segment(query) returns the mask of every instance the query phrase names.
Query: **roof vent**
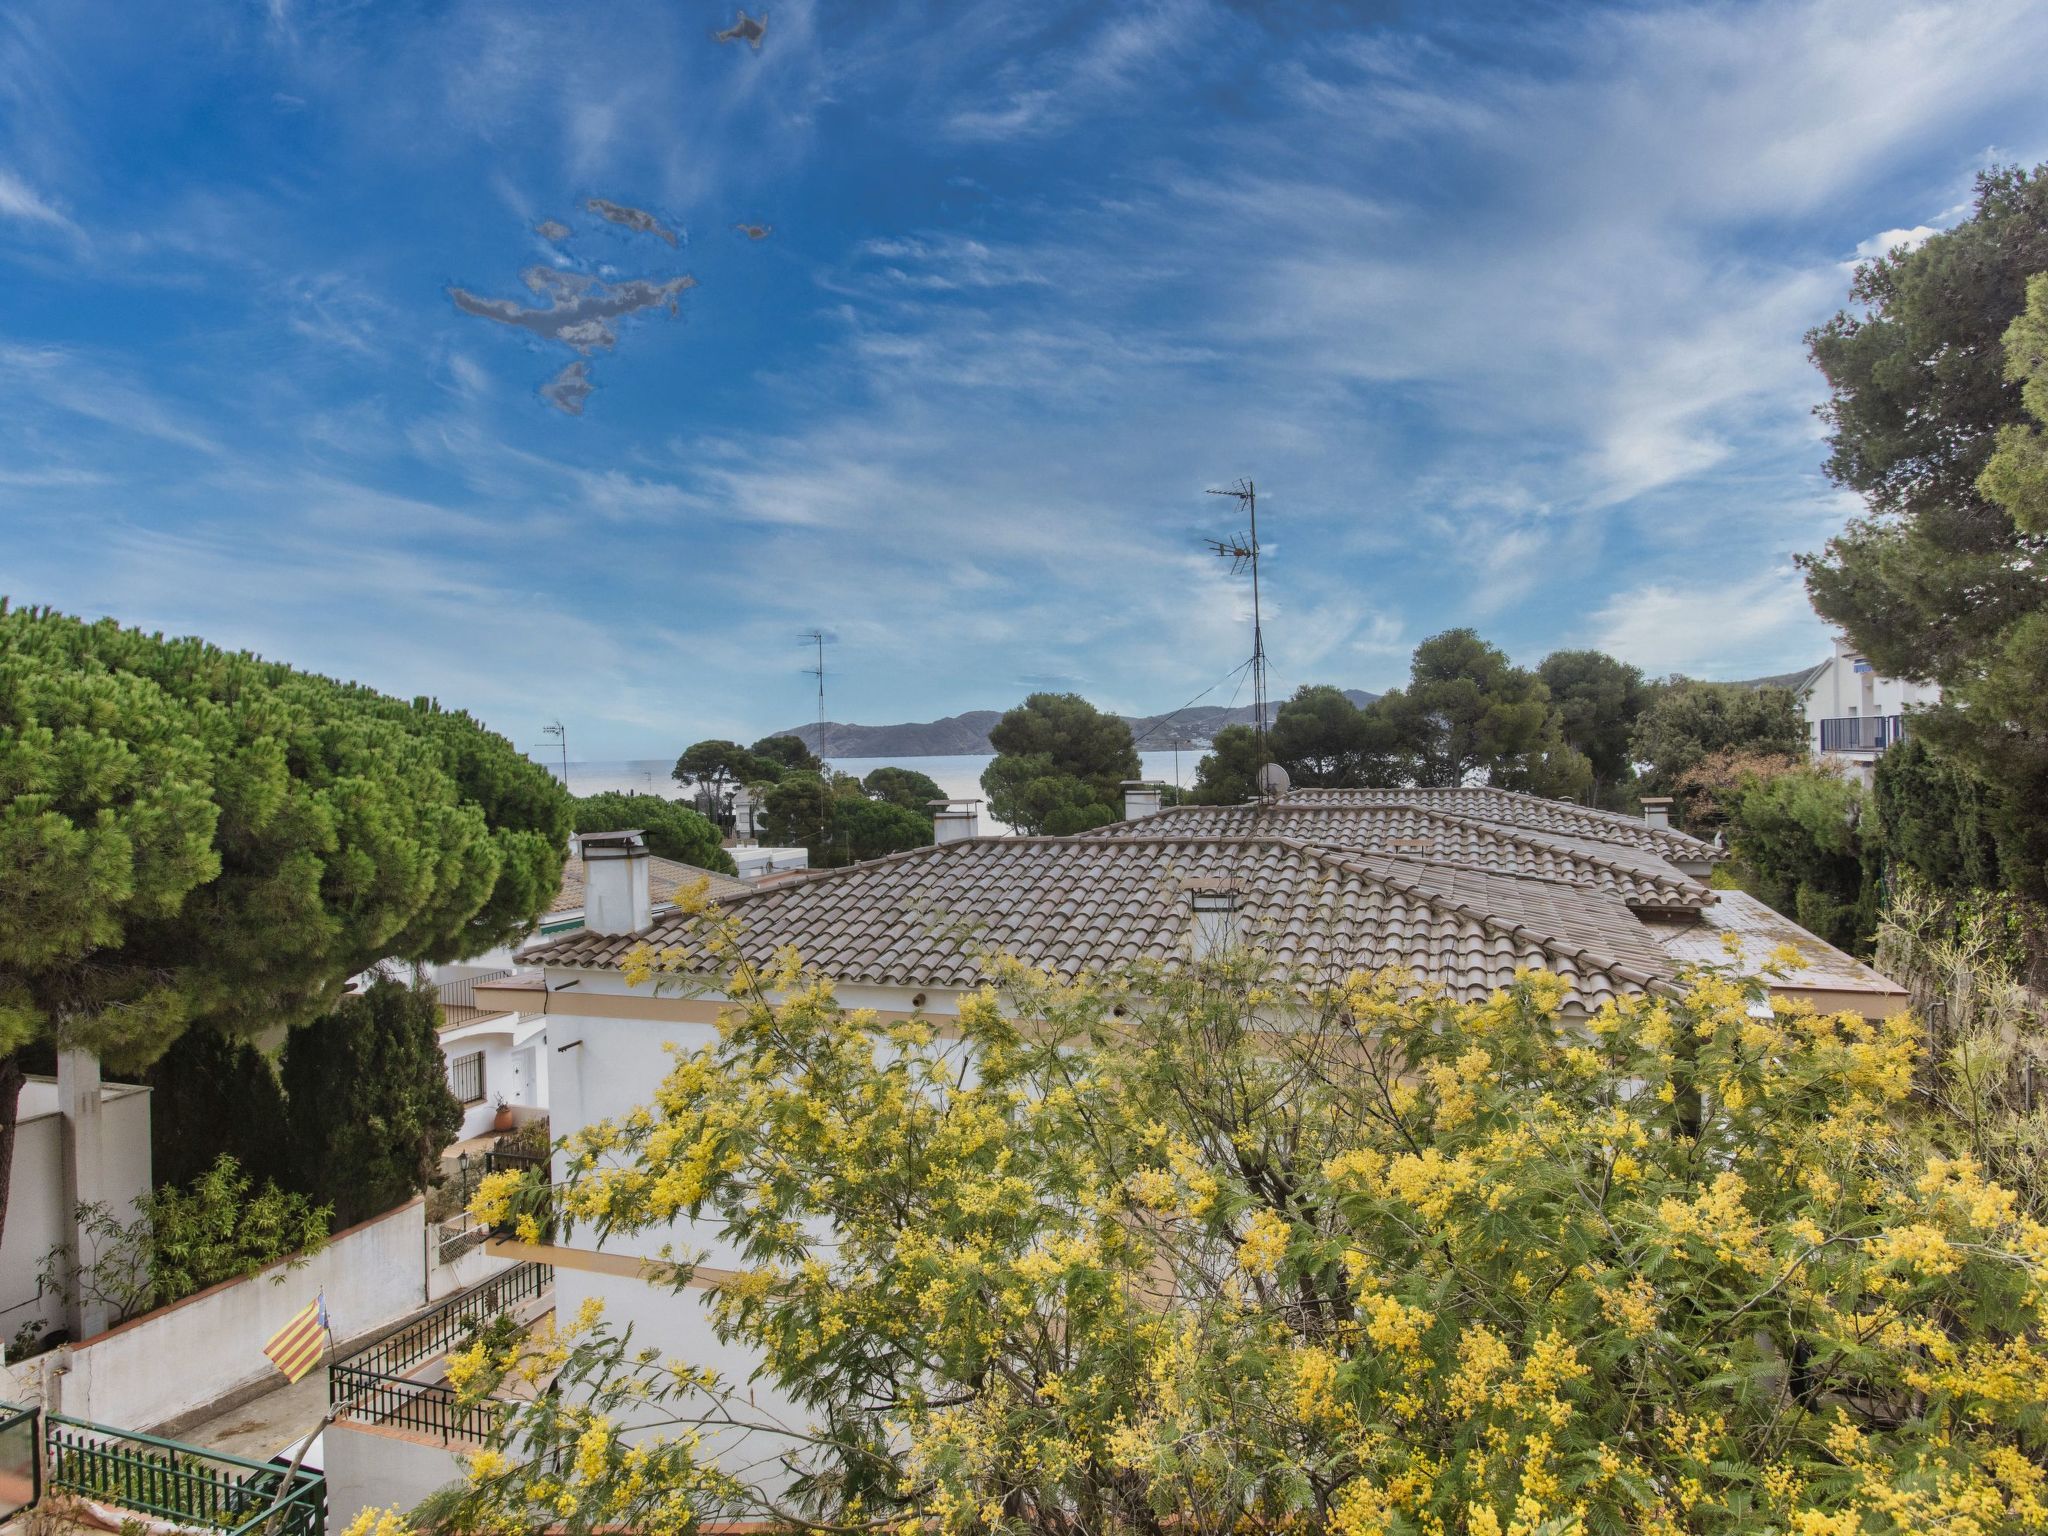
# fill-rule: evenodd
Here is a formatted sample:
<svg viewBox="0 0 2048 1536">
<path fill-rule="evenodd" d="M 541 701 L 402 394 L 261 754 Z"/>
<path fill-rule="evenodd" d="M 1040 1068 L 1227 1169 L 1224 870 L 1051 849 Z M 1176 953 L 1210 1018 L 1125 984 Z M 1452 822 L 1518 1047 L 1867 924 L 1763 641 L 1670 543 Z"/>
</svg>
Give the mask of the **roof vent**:
<svg viewBox="0 0 2048 1536">
<path fill-rule="evenodd" d="M 1164 784 L 1152 781 L 1122 781 L 1125 821 L 1134 821 L 1156 814 L 1162 809 Z"/>
<path fill-rule="evenodd" d="M 1188 896 L 1191 913 L 1191 951 L 1194 959 L 1200 961 L 1221 955 L 1240 947 L 1241 939 L 1238 911 L 1239 887 L 1237 880 L 1225 878 L 1190 879 L 1182 885 Z"/>
<path fill-rule="evenodd" d="M 939 845 L 974 838 L 979 835 L 979 808 L 982 802 L 978 799 L 951 799 L 929 801 L 933 812 L 934 844 Z"/>
<path fill-rule="evenodd" d="M 585 870 L 584 927 L 592 933 L 612 935 L 640 933 L 652 925 L 649 852 L 641 829 L 627 829 L 610 832 L 581 834 L 580 844 Z"/>
</svg>

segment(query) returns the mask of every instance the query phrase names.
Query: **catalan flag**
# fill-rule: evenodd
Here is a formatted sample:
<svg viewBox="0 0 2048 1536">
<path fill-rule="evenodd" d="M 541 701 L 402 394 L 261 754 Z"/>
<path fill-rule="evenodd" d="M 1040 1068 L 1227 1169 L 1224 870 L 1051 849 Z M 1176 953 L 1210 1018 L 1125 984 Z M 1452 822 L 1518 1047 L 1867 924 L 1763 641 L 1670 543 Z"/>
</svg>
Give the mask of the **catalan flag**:
<svg viewBox="0 0 2048 1536">
<path fill-rule="evenodd" d="M 298 1382 L 320 1359 L 323 1336 L 330 1323 L 324 1306 L 324 1295 L 320 1295 L 285 1323 L 264 1347 L 264 1353 L 289 1382 Z"/>
</svg>

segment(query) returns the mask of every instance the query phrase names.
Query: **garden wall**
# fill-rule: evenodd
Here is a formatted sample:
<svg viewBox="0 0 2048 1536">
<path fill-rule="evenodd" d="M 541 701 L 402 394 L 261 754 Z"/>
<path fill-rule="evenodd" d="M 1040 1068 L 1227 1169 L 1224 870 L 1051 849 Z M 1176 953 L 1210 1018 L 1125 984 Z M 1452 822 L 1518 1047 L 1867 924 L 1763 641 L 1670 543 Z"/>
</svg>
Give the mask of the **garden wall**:
<svg viewBox="0 0 2048 1536">
<path fill-rule="evenodd" d="M 265 1343 L 295 1313 L 323 1292 L 337 1342 L 344 1343 L 402 1319 L 427 1304 L 423 1204 L 416 1200 L 341 1232 L 298 1269 L 283 1260 L 249 1277 L 216 1285 L 95 1337 L 0 1371 L 0 1398 L 19 1403 L 42 1401 L 53 1411 L 124 1429 L 155 1430 L 285 1382 L 261 1351 Z M 43 1397 L 36 1378 L 49 1389 Z"/>
</svg>

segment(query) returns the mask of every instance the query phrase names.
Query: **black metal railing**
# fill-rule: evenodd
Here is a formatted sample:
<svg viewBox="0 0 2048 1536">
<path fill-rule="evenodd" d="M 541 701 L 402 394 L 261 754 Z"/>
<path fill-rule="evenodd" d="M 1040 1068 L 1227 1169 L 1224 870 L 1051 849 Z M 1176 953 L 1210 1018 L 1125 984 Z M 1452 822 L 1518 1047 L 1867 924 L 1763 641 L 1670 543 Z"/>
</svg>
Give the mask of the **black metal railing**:
<svg viewBox="0 0 2048 1536">
<path fill-rule="evenodd" d="M 505 1147 L 501 1145 L 485 1151 L 486 1172 L 512 1171 L 522 1173 L 549 1166 L 551 1158 L 548 1152 L 534 1152 Z"/>
<path fill-rule="evenodd" d="M 398 1325 L 357 1348 L 330 1369 L 330 1405 L 340 1401 L 333 1384 L 334 1373 L 345 1366 L 374 1376 L 400 1378 L 419 1364 L 447 1352 L 495 1316 L 524 1301 L 539 1297 L 552 1285 L 553 1269 L 545 1264 L 522 1262 L 447 1299 L 428 1311 Z"/>
<path fill-rule="evenodd" d="M 504 1013 L 505 1009 L 480 1007 L 475 996 L 478 985 L 487 985 L 510 978 L 516 973 L 510 969 L 498 969 L 479 974 L 455 978 L 438 984 L 436 988 L 437 998 L 444 1011 L 444 1023 L 453 1026 Z"/>
<path fill-rule="evenodd" d="M 184 1526 L 244 1536 L 267 1525 L 280 1536 L 324 1536 L 327 1489 L 322 1472 L 302 1467 L 288 1476 L 287 1468 L 51 1414 L 43 1416 L 48 1487 Z"/>
<path fill-rule="evenodd" d="M 0 1522 L 5 1522 L 21 1511 L 34 1507 L 41 1496 L 41 1429 L 39 1408 L 7 1408 L 0 1410 Z"/>
<path fill-rule="evenodd" d="M 446 1383 L 417 1381 L 348 1365 L 335 1365 L 329 1371 L 330 1399 L 337 1418 L 405 1430 L 439 1438 L 444 1444 L 457 1442 L 480 1444 L 487 1439 L 507 1405 L 493 1400 L 463 1401 L 459 1393 Z"/>
<path fill-rule="evenodd" d="M 1906 733 L 1906 721 L 1903 715 L 1826 718 L 1819 721 L 1819 749 L 1822 754 L 1849 751 L 1882 751 L 1902 740 Z"/>
</svg>

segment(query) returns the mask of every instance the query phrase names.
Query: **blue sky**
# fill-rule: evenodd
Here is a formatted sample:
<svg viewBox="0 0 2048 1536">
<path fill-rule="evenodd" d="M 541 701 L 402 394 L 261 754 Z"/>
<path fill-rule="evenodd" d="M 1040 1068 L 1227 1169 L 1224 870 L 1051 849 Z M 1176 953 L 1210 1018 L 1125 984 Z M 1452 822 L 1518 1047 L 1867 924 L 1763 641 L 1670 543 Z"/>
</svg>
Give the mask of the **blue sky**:
<svg viewBox="0 0 2048 1536">
<path fill-rule="evenodd" d="M 694 1 L 130 5 L 9 0 L 0 37 L 0 592 L 212 640 L 472 709 L 524 746 L 560 716 L 579 757 L 665 754 L 704 734 L 756 735 L 812 713 L 799 631 L 830 630 L 836 719 L 927 718 L 1064 686 L 1129 711 L 1169 708 L 1230 672 L 1248 651 L 1245 590 L 1200 545 L 1235 519 L 1206 489 L 1249 474 L 1261 485 L 1274 681 L 1389 687 L 1427 634 L 1470 623 L 1529 663 L 1557 645 L 1601 645 L 1652 670 L 1738 677 L 1807 663 L 1826 645 L 1789 564 L 1854 510 L 1824 479 L 1802 332 L 1841 303 L 1856 255 L 1960 217 L 1979 167 L 2048 158 L 2048 6 L 2005 0 L 1899 6 L 1864 0 L 1680 6 L 1160 3 L 770 4 L 760 44 L 714 38 L 736 8 Z"/>
</svg>

